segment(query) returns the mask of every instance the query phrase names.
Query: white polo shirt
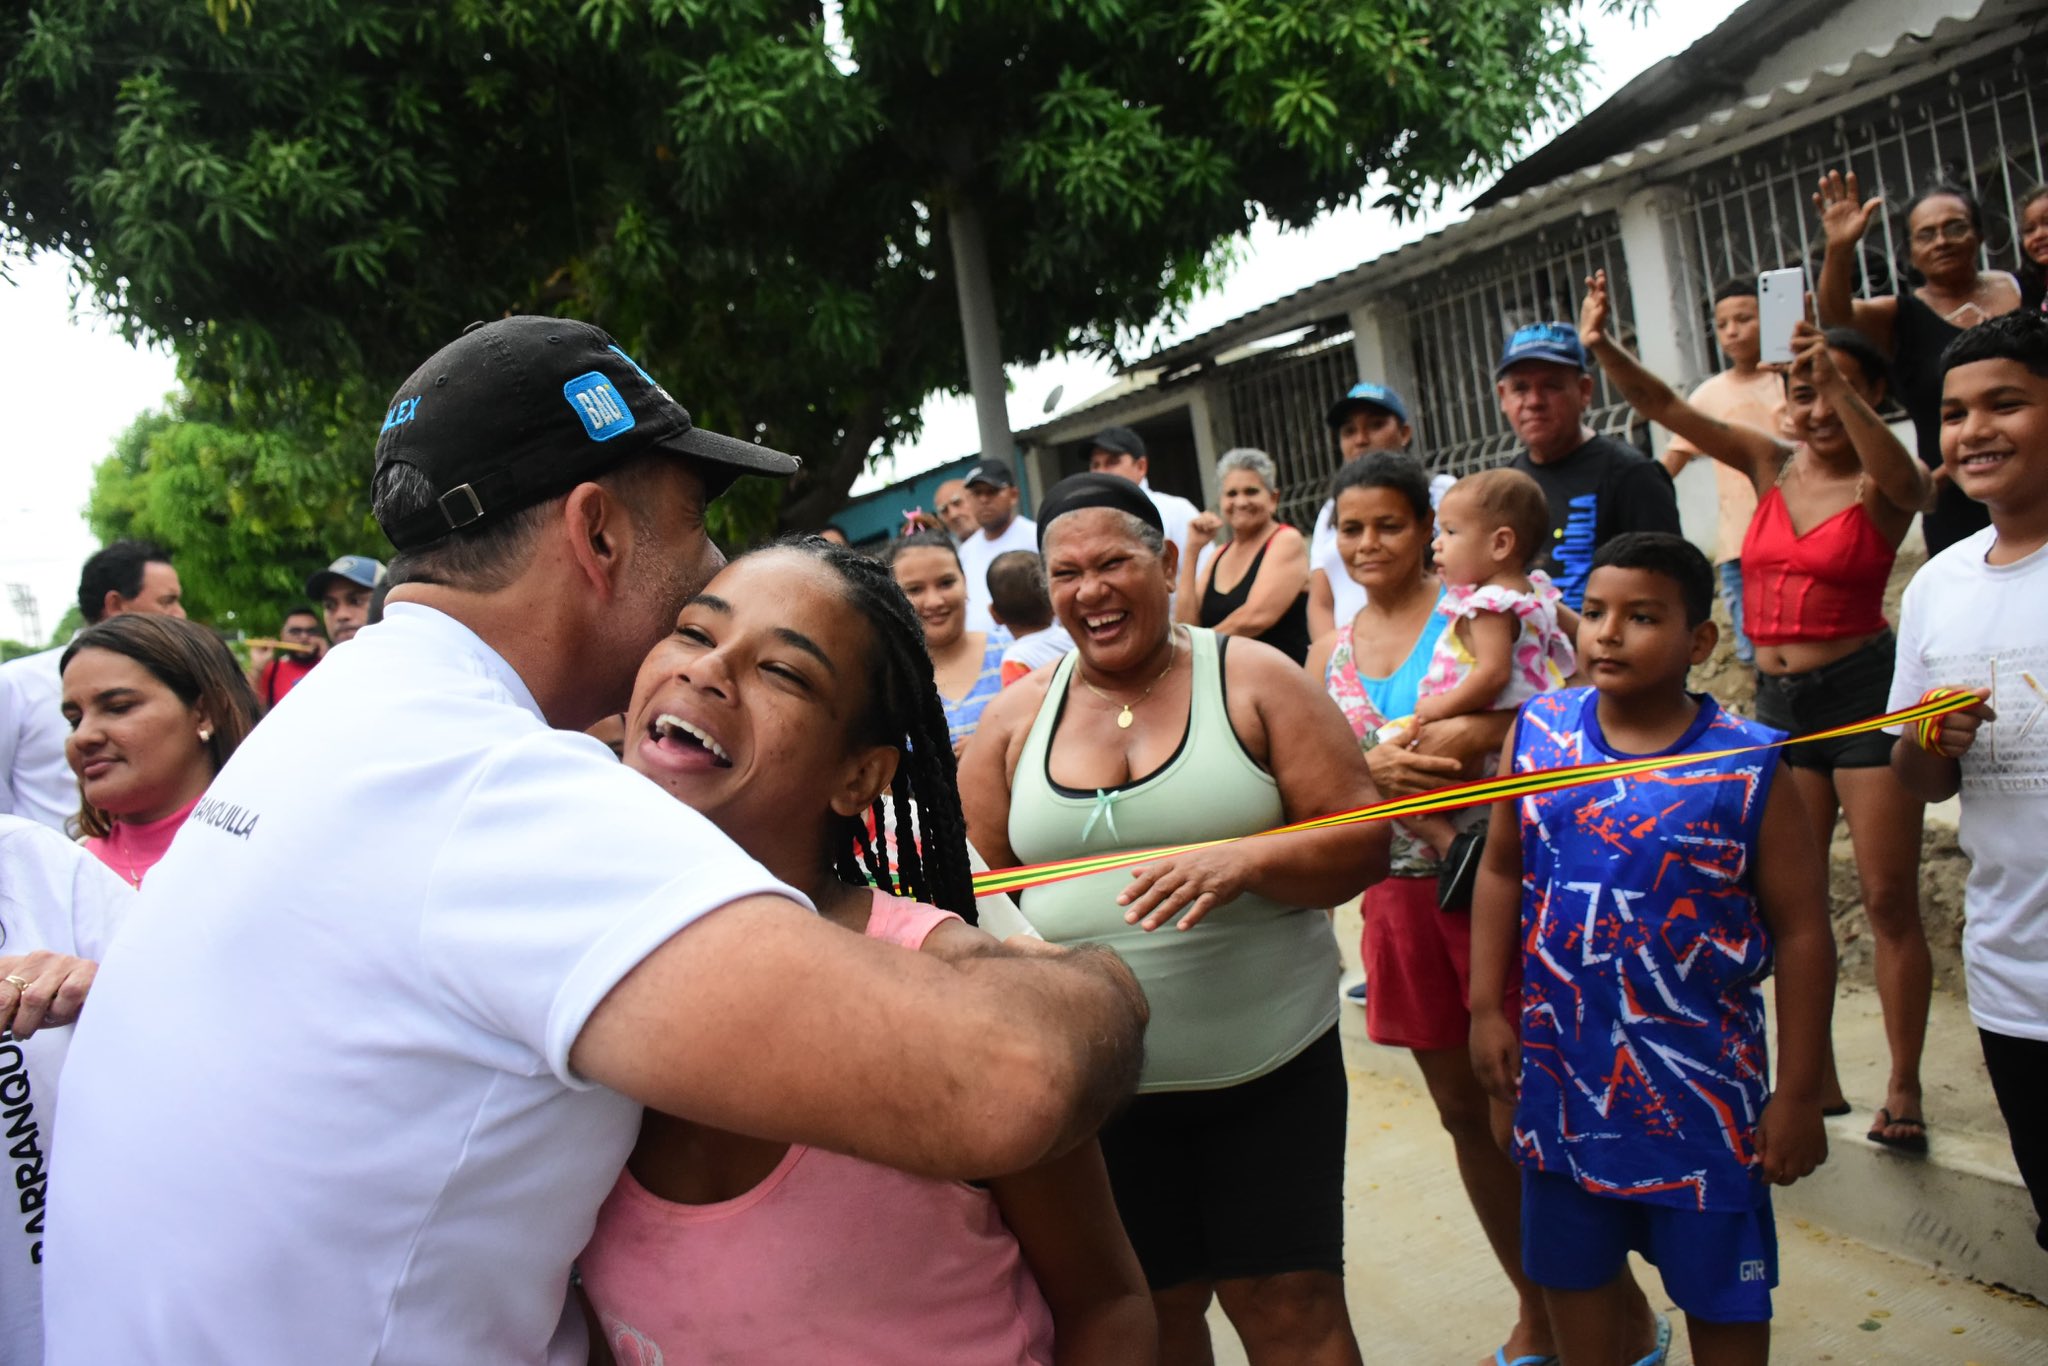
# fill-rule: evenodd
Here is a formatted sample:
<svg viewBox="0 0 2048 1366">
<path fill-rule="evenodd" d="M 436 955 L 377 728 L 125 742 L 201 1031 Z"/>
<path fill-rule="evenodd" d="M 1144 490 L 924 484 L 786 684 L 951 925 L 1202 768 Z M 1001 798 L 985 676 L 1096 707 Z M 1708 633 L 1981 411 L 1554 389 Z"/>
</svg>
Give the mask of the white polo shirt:
<svg viewBox="0 0 2048 1366">
<path fill-rule="evenodd" d="M 61 678 L 59 665 L 65 646 L 11 660 L 0 667 L 0 813 L 19 815 L 61 831 L 81 807 L 77 782 L 65 757 L 64 746 L 69 727 L 61 713 Z"/>
<path fill-rule="evenodd" d="M 1153 503 L 1162 520 L 1165 539 L 1177 546 L 1179 557 L 1184 561 L 1187 554 L 1187 538 L 1189 523 L 1202 511 L 1194 503 L 1178 495 L 1159 492 L 1151 487 L 1148 480 L 1141 480 L 1140 485 Z"/>
<path fill-rule="evenodd" d="M 1310 554 L 1311 569 L 1324 571 L 1332 592 L 1334 625 L 1340 629 L 1349 625 L 1366 602 L 1365 589 L 1352 578 L 1337 549 L 1334 521 L 1334 501 L 1326 501 L 1319 512 L 1311 539 Z"/>
<path fill-rule="evenodd" d="M 957 547 L 968 594 L 967 630 L 989 632 L 997 627 L 989 611 L 991 596 L 987 582 L 988 567 L 996 557 L 1013 550 L 1038 551 L 1036 522 L 1019 514 L 1015 517 L 999 536 L 992 539 L 983 531 L 978 531 Z"/>
<path fill-rule="evenodd" d="M 596 739 L 548 727 L 527 687 L 503 659 L 449 615 L 397 603 L 308 677 L 241 747 L 185 823 L 103 966 L 71 1051 L 61 1113 L 67 1141 L 55 1167 L 45 1294 L 50 1363 L 582 1362 L 580 1324 L 555 1341 L 571 1266 L 636 1137 L 640 1107 L 571 1074 L 567 1055 L 592 1010 L 631 968 L 698 917 L 748 894 L 774 892 L 806 905 L 696 813 L 618 762 Z"/>
<path fill-rule="evenodd" d="M 24 1042 L 0 1038 L 0 1131 L 6 1132 L 3 1189 L 9 1193 L 0 1225 L 0 1359 L 29 1363 L 42 1361 L 42 1264 L 47 1225 L 48 1166 L 53 1149 L 59 1084 L 73 1029 L 44 1028 Z M 38 949 L 98 961 L 136 896 L 129 884 L 70 839 L 25 817 L 0 814 L 0 954 L 14 956 Z"/>
</svg>

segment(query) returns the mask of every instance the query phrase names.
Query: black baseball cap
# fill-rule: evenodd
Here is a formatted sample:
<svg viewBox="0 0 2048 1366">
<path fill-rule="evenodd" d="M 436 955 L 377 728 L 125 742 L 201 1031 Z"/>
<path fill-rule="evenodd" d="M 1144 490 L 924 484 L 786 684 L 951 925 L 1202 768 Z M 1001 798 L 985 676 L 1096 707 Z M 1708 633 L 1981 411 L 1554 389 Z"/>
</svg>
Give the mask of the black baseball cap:
<svg viewBox="0 0 2048 1366">
<path fill-rule="evenodd" d="M 979 462 L 970 469 L 962 481 L 968 486 L 981 483 L 1000 489 L 1013 487 L 1017 484 L 1014 474 L 1007 462 L 999 459 L 987 459 Z"/>
<path fill-rule="evenodd" d="M 375 479 L 395 465 L 412 465 L 437 493 L 433 504 L 382 527 L 399 551 L 421 549 L 455 530 L 493 520 L 552 497 L 649 450 L 669 452 L 698 461 L 708 500 L 744 473 L 787 477 L 801 462 L 779 451 L 697 428 L 684 408 L 599 328 L 571 320 L 519 315 L 472 326 L 426 361 L 396 392 L 376 442 Z"/>
<path fill-rule="evenodd" d="M 1142 437 L 1130 427 L 1112 426 L 1103 429 L 1091 439 L 1090 452 L 1097 449 L 1141 459 L 1147 458 L 1147 449 Z"/>
</svg>

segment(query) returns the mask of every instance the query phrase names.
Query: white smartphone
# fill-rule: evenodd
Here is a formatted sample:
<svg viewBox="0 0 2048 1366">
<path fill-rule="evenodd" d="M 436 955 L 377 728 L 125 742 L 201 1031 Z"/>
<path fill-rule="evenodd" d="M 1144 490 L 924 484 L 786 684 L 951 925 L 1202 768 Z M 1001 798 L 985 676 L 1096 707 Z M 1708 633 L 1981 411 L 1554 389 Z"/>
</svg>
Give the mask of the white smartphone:
<svg viewBox="0 0 2048 1366">
<path fill-rule="evenodd" d="M 1762 272 L 1758 278 L 1758 303 L 1760 359 L 1763 363 L 1790 363 L 1793 359 L 1793 331 L 1805 312 L 1805 283 L 1803 270 L 1795 267 Z"/>
</svg>

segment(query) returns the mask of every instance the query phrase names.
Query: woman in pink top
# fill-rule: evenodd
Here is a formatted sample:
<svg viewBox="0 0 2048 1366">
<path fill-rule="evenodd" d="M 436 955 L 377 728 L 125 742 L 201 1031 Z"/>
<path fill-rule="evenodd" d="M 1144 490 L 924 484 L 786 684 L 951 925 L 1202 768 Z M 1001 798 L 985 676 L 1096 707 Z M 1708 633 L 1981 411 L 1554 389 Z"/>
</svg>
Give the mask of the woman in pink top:
<svg viewBox="0 0 2048 1366">
<path fill-rule="evenodd" d="M 62 712 L 71 727 L 65 754 L 79 781 L 82 807 L 77 822 L 87 849 L 136 888 L 161 857 L 213 778 L 252 727 L 256 710 L 254 694 L 229 650 L 211 630 L 187 619 L 127 612 L 85 629 L 61 656 Z"/>
<path fill-rule="evenodd" d="M 1152 1362 L 1156 1329 L 1145 1283 L 1115 1210 L 1095 1142 L 1032 1170 L 971 1185 L 914 1176 L 825 1150 L 774 1143 L 651 1112 L 578 1266 L 597 1337 L 620 1366 L 726 1361 L 865 1363 L 877 1366 L 1034 1366 Z M 884 566 L 813 538 L 747 556 L 729 566 L 681 613 L 676 632 L 643 663 L 626 723 L 625 761 L 696 808 L 840 925 L 918 951 L 951 955 L 981 953 L 994 942 L 978 928 L 947 726 L 917 618 Z M 878 849 L 864 820 L 896 837 Z M 887 1019 L 861 1019 L 847 1027 L 889 1029 Z"/>
</svg>

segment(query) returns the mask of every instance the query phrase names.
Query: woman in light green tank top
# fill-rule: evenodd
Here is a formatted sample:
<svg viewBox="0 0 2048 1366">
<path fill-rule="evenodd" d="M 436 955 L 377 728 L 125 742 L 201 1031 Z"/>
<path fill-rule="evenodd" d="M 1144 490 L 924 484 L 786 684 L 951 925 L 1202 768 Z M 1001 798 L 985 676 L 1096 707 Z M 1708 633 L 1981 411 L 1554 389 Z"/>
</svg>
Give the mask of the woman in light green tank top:
<svg viewBox="0 0 2048 1366">
<path fill-rule="evenodd" d="M 1341 1292 L 1342 1176 L 1345 1091 L 1334 1031 L 1338 958 L 1324 907 L 1343 902 L 1386 871 L 1387 832 L 1375 824 L 1232 843 L 1141 866 L 1031 889 L 1023 914 L 1052 942 L 1105 944 L 1123 954 L 1147 992 L 1153 1014 L 1139 1099 L 1102 1134 L 1118 1206 L 1152 1287 L 1165 1360 L 1206 1337 L 1205 1307 L 1217 1295 L 1255 1360 L 1358 1361 Z M 961 789 L 972 841 L 992 867 L 1249 834 L 1375 799 L 1363 759 L 1337 706 L 1281 652 L 1170 621 L 1173 556 L 1144 492 L 1110 475 L 1079 475 L 1053 488 L 1039 517 L 1054 610 L 1077 644 L 1063 663 L 1008 689 L 990 705 L 961 763 Z M 1305 1310 L 1288 1314 L 1258 1312 L 1268 1299 Z"/>
</svg>

